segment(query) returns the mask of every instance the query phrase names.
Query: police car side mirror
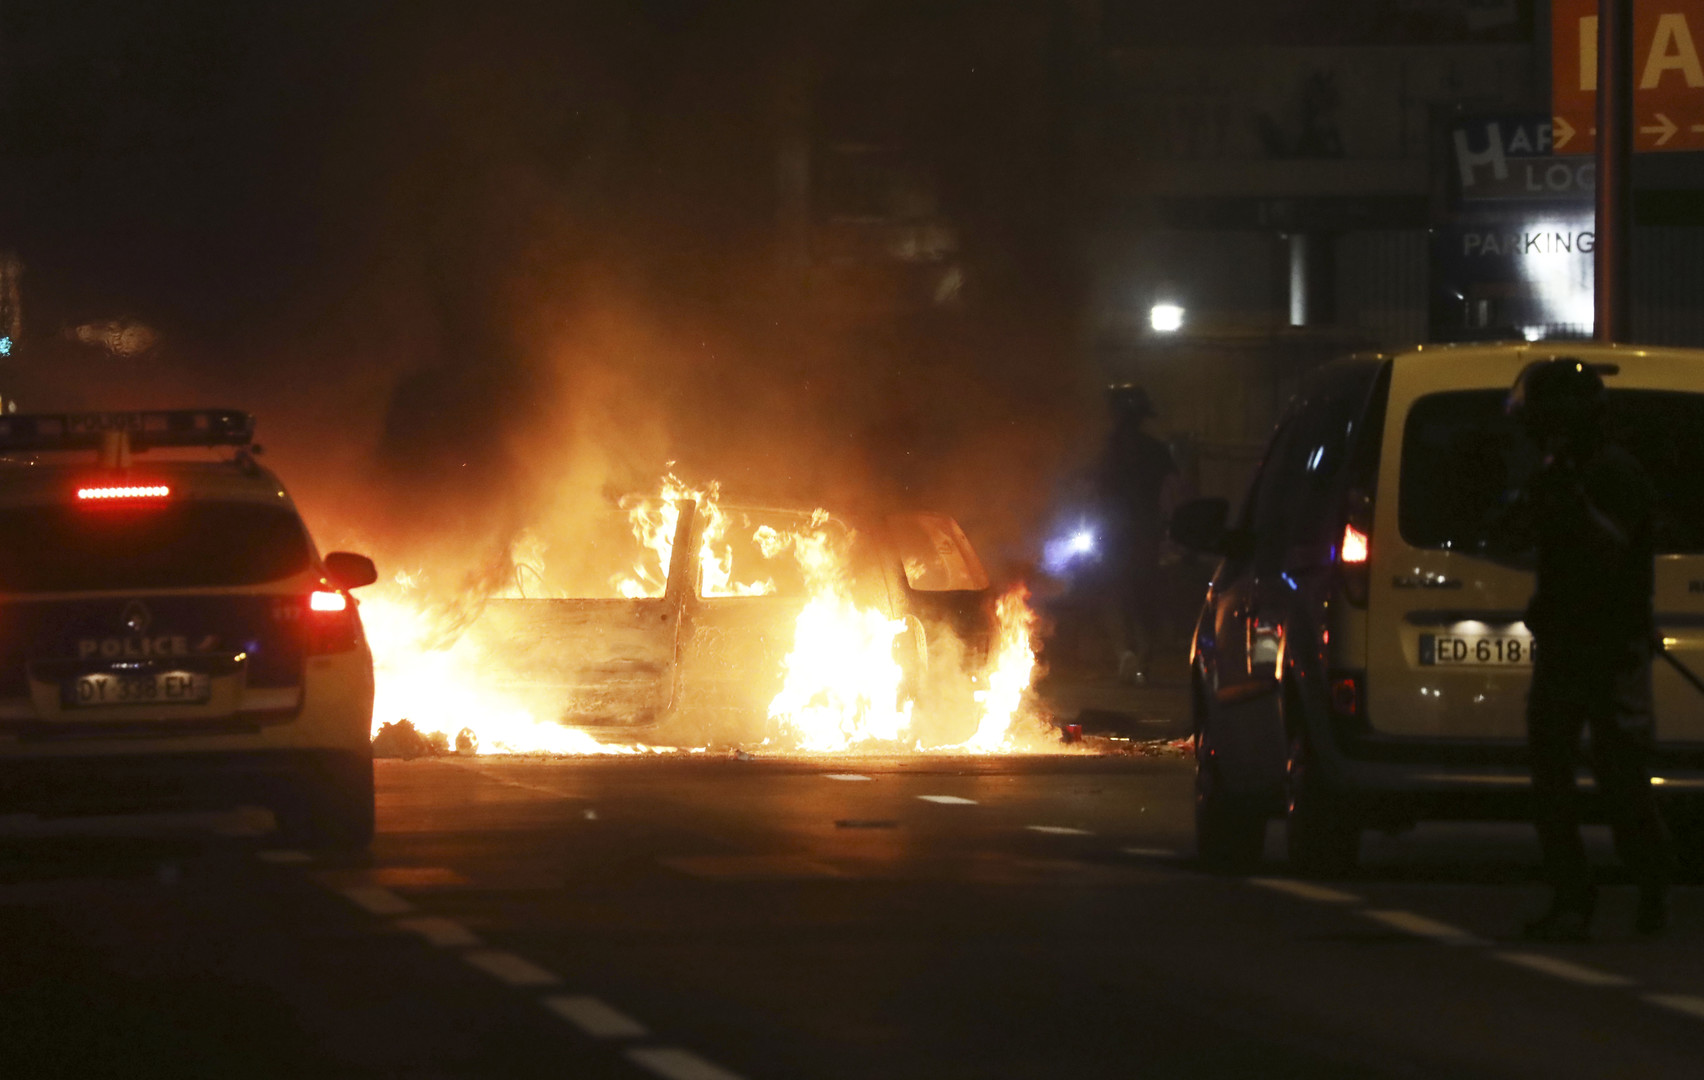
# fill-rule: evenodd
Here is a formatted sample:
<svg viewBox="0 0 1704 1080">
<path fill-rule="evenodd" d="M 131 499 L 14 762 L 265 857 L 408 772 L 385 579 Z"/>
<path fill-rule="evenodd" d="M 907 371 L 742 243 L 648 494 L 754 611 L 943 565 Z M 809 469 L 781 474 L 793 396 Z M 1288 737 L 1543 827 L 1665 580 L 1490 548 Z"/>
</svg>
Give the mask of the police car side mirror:
<svg viewBox="0 0 1704 1080">
<path fill-rule="evenodd" d="M 1229 504 L 1224 498 L 1198 498 L 1181 504 L 1174 511 L 1169 532 L 1172 540 L 1188 550 L 1201 553 L 1222 554 L 1226 551 Z"/>
<path fill-rule="evenodd" d="M 350 590 L 372 584 L 377 580 L 376 567 L 371 559 L 362 555 L 346 552 L 332 552 L 325 556 L 324 563 L 327 576 L 339 588 Z"/>
</svg>

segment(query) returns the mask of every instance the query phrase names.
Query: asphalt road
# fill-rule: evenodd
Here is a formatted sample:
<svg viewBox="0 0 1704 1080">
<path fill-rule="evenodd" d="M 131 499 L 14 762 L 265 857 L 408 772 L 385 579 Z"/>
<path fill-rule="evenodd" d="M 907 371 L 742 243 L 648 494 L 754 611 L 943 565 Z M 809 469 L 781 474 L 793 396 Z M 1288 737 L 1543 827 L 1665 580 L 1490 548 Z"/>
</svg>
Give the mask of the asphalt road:
<svg viewBox="0 0 1704 1080">
<path fill-rule="evenodd" d="M 1514 939 L 1515 927 L 1541 904 L 1530 831 L 1514 827 L 1428 826 L 1399 838 L 1369 837 L 1358 877 L 1322 885 L 1288 878 L 1275 826 L 1259 878 L 1214 878 L 1193 867 L 1186 758 L 1083 755 L 1007 759 L 670 757 L 557 760 L 454 759 L 380 762 L 380 834 L 368 861 L 315 859 L 269 844 L 264 813 L 69 822 L 0 821 L 0 1076 L 339 1077 L 1028 1077 L 1697 1076 L 1704 1070 L 1704 891 L 1679 892 L 1672 935 L 1655 944 L 1632 938 L 1632 890 L 1608 869 L 1597 943 L 1537 948 Z M 1593 832 L 1595 857 L 1609 863 L 1607 839 Z"/>
</svg>

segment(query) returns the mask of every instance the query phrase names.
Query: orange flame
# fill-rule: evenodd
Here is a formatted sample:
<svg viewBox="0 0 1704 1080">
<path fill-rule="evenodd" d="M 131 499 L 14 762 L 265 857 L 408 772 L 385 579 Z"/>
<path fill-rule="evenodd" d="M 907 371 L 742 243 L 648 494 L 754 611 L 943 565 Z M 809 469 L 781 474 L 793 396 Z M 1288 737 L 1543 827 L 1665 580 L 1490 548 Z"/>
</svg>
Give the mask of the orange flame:
<svg viewBox="0 0 1704 1080">
<path fill-rule="evenodd" d="M 1036 668 L 1034 640 L 1037 619 L 1028 602 L 1028 589 L 1020 583 L 999 599 L 996 606 L 997 635 L 991 654 L 986 688 L 976 695 L 981 714 L 977 730 L 961 747 L 972 752 L 1009 752 L 1019 748 L 1019 744 L 1034 744 L 1039 725 L 1026 732 L 1020 728 L 1024 693 L 1032 687 Z"/>
<path fill-rule="evenodd" d="M 645 551 L 635 566 L 632 576 L 619 576 L 615 584 L 620 595 L 627 598 L 654 598 L 664 595 L 679 518 L 679 503 L 692 501 L 700 518 L 699 587 L 702 596 L 711 597 L 765 595 L 775 591 L 771 580 L 741 582 L 734 579 L 732 547 L 725 542 L 731 524 L 720 506 L 720 484 L 714 481 L 705 488 L 692 488 L 671 473 L 663 477 L 657 498 L 637 500 L 628 514 L 633 532 Z"/>
<path fill-rule="evenodd" d="M 471 642 L 446 627 L 454 620 L 445 613 L 434 614 L 416 597 L 408 595 L 406 575 L 398 575 L 398 587 L 389 594 L 364 595 L 358 604 L 374 662 L 375 692 L 372 735 L 385 723 L 407 718 L 423 736 L 441 735 L 453 747 L 464 730 L 477 753 L 637 754 L 671 749 L 601 743 L 586 732 L 537 717 L 528 705 L 490 686 L 479 674 L 490 667 Z"/>
</svg>

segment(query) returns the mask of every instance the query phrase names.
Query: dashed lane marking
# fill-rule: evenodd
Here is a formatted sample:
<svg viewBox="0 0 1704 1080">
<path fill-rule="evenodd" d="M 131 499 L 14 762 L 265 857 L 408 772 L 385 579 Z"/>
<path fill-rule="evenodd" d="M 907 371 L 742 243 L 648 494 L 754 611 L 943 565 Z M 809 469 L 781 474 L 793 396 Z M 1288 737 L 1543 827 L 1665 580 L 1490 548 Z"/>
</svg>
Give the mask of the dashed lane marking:
<svg viewBox="0 0 1704 1080">
<path fill-rule="evenodd" d="M 838 781 L 868 781 L 872 779 L 869 776 L 860 774 L 842 773 L 821 774 L 828 779 Z"/>
<path fill-rule="evenodd" d="M 1298 880 L 1281 878 L 1248 878 L 1249 883 L 1259 887 L 1284 893 L 1297 898 L 1323 903 L 1344 904 L 1353 904 L 1362 902 L 1362 898 L 1356 895 Z"/>
<path fill-rule="evenodd" d="M 473 948 L 483 944 L 480 938 L 461 925 L 449 919 L 437 917 L 398 919 L 395 924 L 399 928 L 418 935 L 434 946 L 448 948 Z"/>
<path fill-rule="evenodd" d="M 409 914 L 415 910 L 411 903 L 387 889 L 379 886 L 361 885 L 346 887 L 339 890 L 345 897 L 372 914 L 382 916 Z"/>
<path fill-rule="evenodd" d="M 464 875 L 445 867 L 388 866 L 368 869 L 361 874 L 367 884 L 394 887 L 423 887 L 465 885 L 469 883 Z"/>
<path fill-rule="evenodd" d="M 314 859 L 308 853 L 295 850 L 262 850 L 256 854 L 256 858 L 260 861 L 272 864 L 286 865 L 311 863 Z"/>
<path fill-rule="evenodd" d="M 470 965 L 514 986 L 523 987 L 537 987 L 557 985 L 561 980 L 556 974 L 510 952 L 498 950 L 477 950 L 462 954 L 462 959 Z"/>
<path fill-rule="evenodd" d="M 1667 994 L 1647 994 L 1642 997 L 1648 1003 L 1704 1020 L 1704 997 L 1689 995 Z"/>
<path fill-rule="evenodd" d="M 921 795 L 916 797 L 923 801 L 945 805 L 977 805 L 977 800 L 950 795 Z"/>
<path fill-rule="evenodd" d="M 1406 933 L 1442 944 L 1457 946 L 1484 946 L 1488 942 L 1456 927 L 1409 912 L 1398 910 L 1365 910 L 1360 913 L 1366 917 Z"/>
<path fill-rule="evenodd" d="M 554 995 L 543 998 L 543 1005 L 590 1036 L 598 1038 L 632 1038 L 646 1035 L 647 1031 L 639 1022 L 594 997 L 579 995 Z"/>
<path fill-rule="evenodd" d="M 1497 959 L 1582 985 L 1612 987 L 1622 987 L 1634 985 L 1634 980 L 1543 954 L 1518 952 L 1498 952 L 1493 954 Z"/>
<path fill-rule="evenodd" d="M 1123 854 L 1139 858 L 1177 858 L 1177 852 L 1172 849 L 1153 847 L 1126 847 L 1119 849 Z"/>
<path fill-rule="evenodd" d="M 1091 831 L 1083 829 L 1071 827 L 1047 825 L 1027 825 L 1025 830 L 1052 835 L 1066 835 L 1085 836 L 1094 835 Z"/>
<path fill-rule="evenodd" d="M 697 1055 L 683 1049 L 663 1047 L 659 1048 L 637 1048 L 627 1051 L 626 1056 L 637 1065 L 667 1080 L 743 1080 L 739 1075 L 714 1064 Z"/>
</svg>

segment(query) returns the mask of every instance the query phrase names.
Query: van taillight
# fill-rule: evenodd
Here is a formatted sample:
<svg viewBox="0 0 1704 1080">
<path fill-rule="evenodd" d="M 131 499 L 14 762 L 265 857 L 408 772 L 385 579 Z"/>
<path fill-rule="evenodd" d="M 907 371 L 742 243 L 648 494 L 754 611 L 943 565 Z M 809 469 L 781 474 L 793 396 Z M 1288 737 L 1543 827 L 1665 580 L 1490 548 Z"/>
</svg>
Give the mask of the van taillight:
<svg viewBox="0 0 1704 1080">
<path fill-rule="evenodd" d="M 1345 526 L 1340 553 L 1340 560 L 1345 564 L 1365 564 L 1368 559 L 1368 536 L 1352 523 Z"/>
<path fill-rule="evenodd" d="M 1364 677 L 1361 672 L 1336 670 L 1329 673 L 1327 680 L 1327 706 L 1332 729 L 1339 738 L 1365 733 L 1370 729 L 1365 716 L 1364 689 Z"/>
<path fill-rule="evenodd" d="M 1345 524 L 1338 555 L 1341 578 L 1346 598 L 1355 607 L 1366 607 L 1368 597 L 1370 543 L 1368 533 L 1353 522 Z"/>
</svg>

